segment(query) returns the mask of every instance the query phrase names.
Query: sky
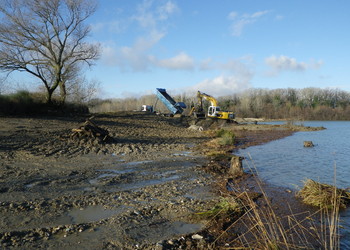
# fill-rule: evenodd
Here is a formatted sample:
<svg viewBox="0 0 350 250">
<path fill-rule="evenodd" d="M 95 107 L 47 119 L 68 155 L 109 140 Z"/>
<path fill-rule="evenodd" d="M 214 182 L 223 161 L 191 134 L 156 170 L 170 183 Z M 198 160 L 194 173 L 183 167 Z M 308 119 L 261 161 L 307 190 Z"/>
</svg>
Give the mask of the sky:
<svg viewBox="0 0 350 250">
<path fill-rule="evenodd" d="M 315 87 L 320 88 L 337 88 L 350 91 L 349 73 L 350 69 L 350 1 L 346 0 L 215 0 L 98 0 L 98 10 L 86 21 L 92 27 L 88 42 L 99 43 L 101 47 L 101 56 L 94 66 L 86 70 L 87 78 L 100 82 L 100 98 L 138 97 L 142 95 L 154 93 L 156 88 L 164 88 L 174 94 L 199 90 L 214 96 L 221 96 L 235 94 L 251 88 L 262 88 L 266 89 Z"/>
</svg>

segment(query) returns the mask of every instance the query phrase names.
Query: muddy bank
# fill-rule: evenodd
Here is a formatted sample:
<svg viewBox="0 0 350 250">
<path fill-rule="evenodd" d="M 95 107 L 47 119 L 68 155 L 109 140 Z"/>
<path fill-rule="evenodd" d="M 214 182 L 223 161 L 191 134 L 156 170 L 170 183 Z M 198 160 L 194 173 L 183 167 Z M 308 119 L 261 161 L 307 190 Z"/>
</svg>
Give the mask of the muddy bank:
<svg viewBox="0 0 350 250">
<path fill-rule="evenodd" d="M 124 248 L 128 249 L 143 248 L 172 248 L 172 239 L 186 239 L 186 235 L 192 236 L 206 228 L 206 222 L 194 219 L 192 214 L 209 209 L 218 201 L 218 192 L 214 187 L 216 178 L 211 172 L 203 171 L 209 162 L 198 145 L 203 145 L 212 139 L 210 134 L 187 128 L 192 122 L 185 118 L 160 117 L 153 114 L 137 112 L 125 112 L 113 114 L 95 115 L 94 123 L 107 130 L 112 140 L 104 141 L 88 138 L 71 138 L 72 129 L 79 127 L 88 117 L 0 117 L 0 243 L 3 248 L 33 249 L 38 247 L 55 249 L 70 248 L 94 249 L 99 248 Z M 232 124 L 220 124 L 216 127 L 236 127 L 237 147 L 244 147 L 262 143 L 289 135 L 294 132 L 287 129 L 248 129 Z M 204 240 L 197 244 L 207 244 Z"/>
</svg>

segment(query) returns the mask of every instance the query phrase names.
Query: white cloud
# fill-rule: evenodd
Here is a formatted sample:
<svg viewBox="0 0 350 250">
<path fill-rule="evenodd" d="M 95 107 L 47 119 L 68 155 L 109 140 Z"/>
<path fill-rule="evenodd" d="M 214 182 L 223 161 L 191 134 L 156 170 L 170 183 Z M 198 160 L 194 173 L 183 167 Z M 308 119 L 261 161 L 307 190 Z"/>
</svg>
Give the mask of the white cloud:
<svg viewBox="0 0 350 250">
<path fill-rule="evenodd" d="M 265 63 L 273 70 L 269 73 L 272 75 L 276 75 L 282 71 L 304 71 L 308 69 L 317 69 L 324 63 L 321 61 L 312 61 L 309 63 L 303 62 L 299 62 L 294 58 L 289 57 L 282 55 L 278 56 L 280 57 L 272 56 L 271 56 L 265 59 Z"/>
<path fill-rule="evenodd" d="M 102 59 L 105 64 L 109 66 L 116 66 L 122 71 L 127 71 L 131 70 L 136 72 L 149 70 L 153 67 L 157 67 L 164 68 L 170 70 L 195 70 L 195 64 L 194 59 L 184 52 L 182 52 L 175 56 L 170 58 L 164 59 L 160 59 L 155 56 L 151 55 L 147 53 L 149 49 L 153 47 L 154 43 L 156 43 L 158 39 L 152 40 L 154 41 L 141 38 L 131 47 L 126 46 L 117 48 L 115 46 L 107 45 L 103 46 L 102 51 Z"/>
<path fill-rule="evenodd" d="M 102 53 L 102 61 L 108 65 L 113 66 L 118 66 L 120 70 L 125 71 L 131 70 L 134 71 L 146 71 L 155 66 L 171 69 L 193 69 L 193 59 L 185 53 L 181 53 L 175 57 L 161 60 L 152 55 L 150 51 L 153 49 L 166 34 L 167 26 L 166 21 L 175 13 L 179 10 L 176 4 L 169 0 L 167 2 L 160 4 L 156 1 L 150 0 L 143 0 L 137 7 L 135 15 L 132 15 L 128 20 L 97 24 L 93 28 L 97 30 L 108 27 L 112 31 L 121 31 L 122 27 L 126 27 L 130 24 L 135 23 L 143 29 L 146 34 L 137 38 L 132 46 L 125 46 L 119 47 L 115 46 L 104 46 Z"/>
<path fill-rule="evenodd" d="M 199 65 L 199 69 L 203 71 L 210 70 L 214 68 L 213 61 L 211 58 L 207 58 L 203 60 L 202 60 Z"/>
<path fill-rule="evenodd" d="M 172 14 L 176 13 L 179 9 L 176 4 L 169 0 L 164 4 L 157 7 L 154 7 L 154 1 L 149 0 L 145 0 L 137 7 L 137 12 L 132 18 L 138 22 L 141 27 L 145 28 L 154 29 L 158 29 L 158 27 L 159 23 L 168 19 Z"/>
<path fill-rule="evenodd" d="M 234 36 L 239 36 L 242 34 L 243 30 L 247 25 L 255 23 L 258 19 L 267 14 L 271 11 L 268 10 L 264 10 L 266 11 L 262 11 L 256 12 L 252 14 L 246 14 L 240 15 L 236 12 L 233 12 L 235 11 L 229 13 L 228 18 L 232 23 L 230 27 L 231 35 Z"/>
<path fill-rule="evenodd" d="M 227 76 L 221 75 L 211 79 L 206 79 L 203 81 L 189 88 L 189 91 L 198 91 L 206 92 L 206 93 L 215 97 L 230 95 L 247 89 L 251 87 L 250 78 L 248 78 L 240 76 Z"/>
<path fill-rule="evenodd" d="M 104 63 L 110 66 L 116 66 L 122 71 L 126 71 L 130 70 L 135 71 L 147 71 L 152 65 L 152 56 L 147 53 L 154 45 L 158 43 L 160 39 L 165 35 L 161 33 L 152 32 L 148 37 L 142 37 L 137 39 L 135 43 L 131 46 L 127 46 L 117 47 L 114 45 L 104 45 L 102 48 L 102 53 L 101 58 Z"/>
<path fill-rule="evenodd" d="M 181 53 L 173 57 L 168 59 L 158 60 L 155 63 L 160 67 L 161 67 L 174 70 L 193 70 L 194 68 L 194 61 L 192 57 L 183 52 L 182 51 Z"/>
<path fill-rule="evenodd" d="M 175 5 L 172 1 L 168 1 L 163 5 L 158 7 L 158 16 L 159 20 L 164 20 L 168 19 L 170 15 L 178 11 L 179 9 L 176 4 Z"/>
<path fill-rule="evenodd" d="M 102 22 L 91 24 L 91 31 L 94 33 L 99 33 L 97 32 L 108 30 L 108 32 L 109 32 L 117 34 L 121 33 L 126 30 L 128 25 L 125 21 L 119 20 L 113 20 L 115 21 L 107 22 Z"/>
</svg>

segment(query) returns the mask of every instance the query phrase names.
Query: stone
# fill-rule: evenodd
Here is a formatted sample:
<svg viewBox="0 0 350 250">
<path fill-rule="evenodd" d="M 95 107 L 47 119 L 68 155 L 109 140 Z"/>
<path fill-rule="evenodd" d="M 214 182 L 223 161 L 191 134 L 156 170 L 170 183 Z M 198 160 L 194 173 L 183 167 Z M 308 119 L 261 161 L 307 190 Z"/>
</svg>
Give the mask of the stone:
<svg viewBox="0 0 350 250">
<path fill-rule="evenodd" d="M 314 147 L 314 145 L 312 141 L 304 141 L 304 147 Z"/>
</svg>

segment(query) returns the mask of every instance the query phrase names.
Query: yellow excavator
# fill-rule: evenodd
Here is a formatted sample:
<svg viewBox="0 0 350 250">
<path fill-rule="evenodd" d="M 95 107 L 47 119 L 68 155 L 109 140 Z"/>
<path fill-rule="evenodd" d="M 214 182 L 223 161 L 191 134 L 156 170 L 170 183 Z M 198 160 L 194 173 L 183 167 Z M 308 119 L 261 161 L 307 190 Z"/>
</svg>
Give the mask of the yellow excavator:
<svg viewBox="0 0 350 250">
<path fill-rule="evenodd" d="M 217 104 L 217 100 L 213 97 L 205 93 L 198 91 L 197 94 L 198 103 L 197 107 L 192 107 L 191 111 L 190 112 L 190 116 L 193 115 L 197 118 L 201 117 L 205 117 L 205 115 L 203 107 L 203 99 L 204 99 L 210 102 L 210 107 L 209 105 L 208 110 L 207 117 L 214 118 L 216 118 L 226 120 L 233 120 L 235 117 L 233 112 L 229 111 L 222 111 L 218 105 Z"/>
</svg>

